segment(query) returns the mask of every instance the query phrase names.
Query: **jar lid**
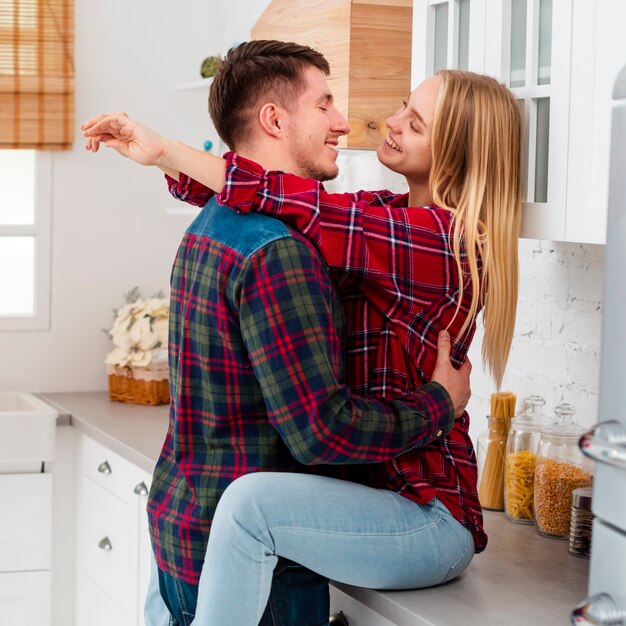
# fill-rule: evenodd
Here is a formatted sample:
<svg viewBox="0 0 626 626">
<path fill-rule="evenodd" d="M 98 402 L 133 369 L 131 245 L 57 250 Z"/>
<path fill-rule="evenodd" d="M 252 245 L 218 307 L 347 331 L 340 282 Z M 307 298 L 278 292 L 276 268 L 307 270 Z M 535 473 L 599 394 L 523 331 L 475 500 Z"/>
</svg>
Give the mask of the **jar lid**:
<svg viewBox="0 0 626 626">
<path fill-rule="evenodd" d="M 592 501 L 593 487 L 584 487 L 572 490 L 572 505 L 577 508 L 588 510 L 591 510 L 592 505 Z"/>
</svg>

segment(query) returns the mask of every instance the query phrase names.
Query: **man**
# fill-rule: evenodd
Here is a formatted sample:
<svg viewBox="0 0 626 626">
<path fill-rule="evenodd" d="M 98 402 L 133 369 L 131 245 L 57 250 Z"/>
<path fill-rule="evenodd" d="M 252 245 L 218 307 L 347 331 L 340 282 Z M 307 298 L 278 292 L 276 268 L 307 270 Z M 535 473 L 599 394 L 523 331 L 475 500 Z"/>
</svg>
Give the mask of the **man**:
<svg viewBox="0 0 626 626">
<path fill-rule="evenodd" d="M 214 510 L 222 493 L 233 480 L 247 473 L 271 470 L 304 472 L 321 465 L 330 476 L 335 465 L 384 461 L 448 432 L 469 399 L 469 363 L 458 371 L 451 367 L 445 350 L 430 383 L 401 400 L 372 400 L 353 395 L 343 382 L 343 313 L 325 266 L 317 251 L 299 234 L 265 215 L 238 215 L 212 199 L 188 229 L 179 248 L 172 273 L 170 333 L 170 425 L 154 475 L 148 508 L 161 592 L 177 624 L 188 624 L 195 613 L 197 588 Z M 337 175 L 337 139 L 350 131 L 345 119 L 337 110 L 324 76 L 330 71 L 324 57 L 307 47 L 280 42 L 256 41 L 241 45 L 229 52 L 211 88 L 210 112 L 217 131 L 230 148 L 269 169 L 279 169 L 325 181 Z M 94 118 L 83 127 L 95 152 L 99 141 L 140 163 L 159 166 L 175 180 L 181 171 L 194 177 L 195 159 L 184 160 L 189 148 L 163 139 L 119 114 Z M 277 623 L 318 626 L 328 621 L 327 585 L 302 568 L 280 567 L 263 623 L 273 623 L 271 612 L 284 601 L 288 604 Z M 273 606 L 273 599 L 284 575 L 303 577 L 302 593 L 294 594 L 292 584 Z M 182 176 L 180 185 L 170 180 L 178 198 L 193 192 L 193 180 Z"/>
</svg>

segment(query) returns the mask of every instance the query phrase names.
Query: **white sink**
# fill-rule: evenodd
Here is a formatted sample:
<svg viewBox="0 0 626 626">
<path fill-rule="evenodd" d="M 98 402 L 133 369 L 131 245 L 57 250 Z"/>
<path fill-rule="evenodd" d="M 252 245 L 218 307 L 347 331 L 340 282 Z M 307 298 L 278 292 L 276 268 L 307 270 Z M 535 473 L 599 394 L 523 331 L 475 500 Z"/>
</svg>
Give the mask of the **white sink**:
<svg viewBox="0 0 626 626">
<path fill-rule="evenodd" d="M 25 392 L 0 392 L 0 473 L 12 473 L 35 472 L 41 471 L 43 462 L 54 459 L 56 423 L 58 413 L 46 403 L 32 394 Z"/>
</svg>

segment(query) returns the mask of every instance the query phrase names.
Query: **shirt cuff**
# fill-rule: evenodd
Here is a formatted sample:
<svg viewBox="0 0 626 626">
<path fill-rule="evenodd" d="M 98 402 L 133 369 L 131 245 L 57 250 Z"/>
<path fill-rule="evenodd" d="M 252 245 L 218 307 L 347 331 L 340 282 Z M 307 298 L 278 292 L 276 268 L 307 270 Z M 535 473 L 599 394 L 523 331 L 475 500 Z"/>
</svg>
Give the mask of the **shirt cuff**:
<svg viewBox="0 0 626 626">
<path fill-rule="evenodd" d="M 454 406 L 451 398 L 444 386 L 437 382 L 431 381 L 420 388 L 425 413 L 431 417 L 432 421 L 432 436 L 431 440 L 437 439 L 448 434 L 453 429 L 455 421 L 454 410 Z"/>
<path fill-rule="evenodd" d="M 229 150 L 224 156 L 226 161 L 225 184 L 221 193 L 216 197 L 219 203 L 243 213 L 250 213 L 253 198 L 261 184 L 265 179 L 265 171 L 260 165 Z"/>
</svg>

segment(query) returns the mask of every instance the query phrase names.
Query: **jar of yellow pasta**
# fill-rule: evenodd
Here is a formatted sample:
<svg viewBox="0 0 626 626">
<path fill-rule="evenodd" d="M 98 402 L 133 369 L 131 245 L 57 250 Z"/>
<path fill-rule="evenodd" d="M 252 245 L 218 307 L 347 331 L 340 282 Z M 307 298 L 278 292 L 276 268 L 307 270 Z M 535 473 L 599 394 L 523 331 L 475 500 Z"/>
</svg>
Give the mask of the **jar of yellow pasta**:
<svg viewBox="0 0 626 626">
<path fill-rule="evenodd" d="M 534 481 L 537 449 L 542 430 L 554 421 L 542 411 L 545 401 L 543 397 L 534 395 L 524 399 L 525 410 L 511 421 L 511 426 L 508 434 L 505 461 L 504 494 L 504 506 L 506 517 L 514 523 L 534 523 Z"/>
</svg>

